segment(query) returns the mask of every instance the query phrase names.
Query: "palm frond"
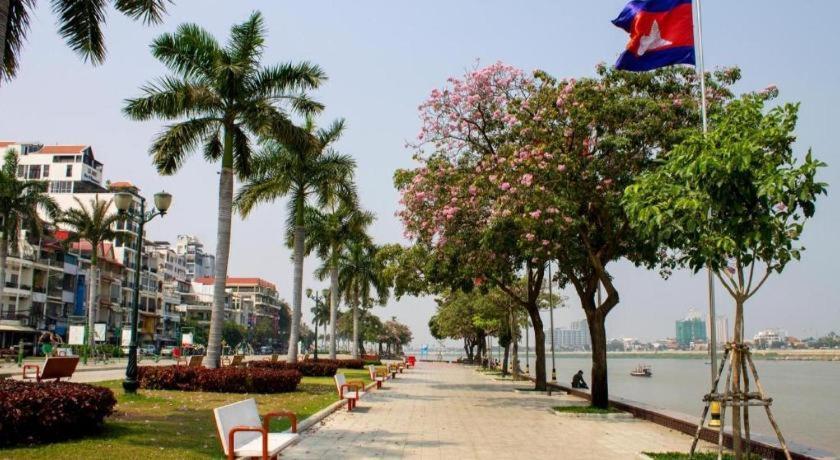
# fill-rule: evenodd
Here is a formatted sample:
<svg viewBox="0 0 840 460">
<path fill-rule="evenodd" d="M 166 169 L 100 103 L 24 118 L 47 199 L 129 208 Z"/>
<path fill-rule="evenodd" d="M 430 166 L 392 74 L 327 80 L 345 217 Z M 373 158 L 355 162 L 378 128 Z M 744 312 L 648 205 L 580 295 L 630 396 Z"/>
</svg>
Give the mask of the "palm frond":
<svg viewBox="0 0 840 460">
<path fill-rule="evenodd" d="M 35 0 L 9 0 L 9 5 L 3 54 L 3 60 L 0 64 L 0 85 L 4 81 L 8 81 L 17 75 L 19 53 L 28 33 L 30 22 L 30 11 L 35 8 Z"/>
<path fill-rule="evenodd" d="M 106 0 L 52 0 L 52 10 L 58 16 L 59 28 L 59 33 L 66 41 L 68 45 L 82 57 L 84 61 L 88 61 L 94 64 L 99 64 L 104 61 L 106 54 L 104 38 L 101 28 L 105 21 L 105 9 L 107 5 Z"/>
<path fill-rule="evenodd" d="M 266 31 L 263 19 L 261 13 L 257 11 L 251 14 L 248 20 L 242 24 L 234 25 L 231 29 L 231 37 L 227 47 L 227 52 L 230 56 L 233 63 L 241 69 L 242 74 L 250 74 L 258 66 L 264 45 Z"/>
<path fill-rule="evenodd" d="M 195 150 L 197 146 L 206 141 L 208 136 L 217 131 L 217 120 L 210 118 L 198 118 L 171 125 L 166 126 L 164 131 L 156 137 L 150 150 L 154 162 L 159 172 L 166 175 L 172 174 L 178 170 L 190 152 Z"/>
<path fill-rule="evenodd" d="M 206 82 L 214 81 L 217 76 L 217 65 L 220 58 L 223 53 L 216 39 L 206 30 L 195 24 L 181 24 L 174 34 L 164 34 L 154 40 L 151 46 L 153 56 L 163 63 L 174 72 L 187 78 L 198 78 Z"/>
<path fill-rule="evenodd" d="M 141 20 L 146 25 L 157 24 L 161 22 L 163 17 L 166 13 L 166 5 L 172 1 L 166 0 L 115 0 L 115 8 L 124 14 L 135 20 Z"/>
<path fill-rule="evenodd" d="M 136 120 L 147 120 L 153 118 L 179 118 L 199 115 L 206 116 L 222 116 L 223 104 L 209 86 L 187 80 L 169 76 L 147 84 L 141 87 L 142 97 L 124 100 L 126 104 L 122 112 L 130 118 Z"/>
<path fill-rule="evenodd" d="M 307 62 L 295 63 L 287 63 L 261 68 L 254 76 L 250 82 L 249 89 L 253 94 L 258 94 L 262 97 L 273 99 L 293 99 L 304 96 L 306 91 L 316 89 L 329 78 L 318 65 Z M 313 113 L 320 112 L 317 105 L 313 105 Z"/>
</svg>

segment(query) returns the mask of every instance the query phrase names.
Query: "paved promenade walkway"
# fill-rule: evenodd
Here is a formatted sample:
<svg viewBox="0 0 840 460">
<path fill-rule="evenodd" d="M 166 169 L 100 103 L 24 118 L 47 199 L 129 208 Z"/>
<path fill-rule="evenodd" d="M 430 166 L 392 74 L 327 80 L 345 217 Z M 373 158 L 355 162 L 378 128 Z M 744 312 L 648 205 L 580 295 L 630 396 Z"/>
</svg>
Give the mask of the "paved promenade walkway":
<svg viewBox="0 0 840 460">
<path fill-rule="evenodd" d="M 551 406 L 582 404 L 580 399 L 564 395 L 549 396 L 517 393 L 513 388 L 527 386 L 523 383 L 501 382 L 460 365 L 435 363 L 419 363 L 416 368 L 399 375 L 395 382 L 387 382 L 385 388 L 367 394 L 353 412 L 338 411 L 305 433 L 301 441 L 283 452 L 283 458 L 302 459 L 366 458 L 488 459 L 492 458 L 555 459 L 635 459 L 640 451 L 688 451 L 691 437 L 651 423 L 630 419 L 597 419 L 554 415 Z"/>
</svg>

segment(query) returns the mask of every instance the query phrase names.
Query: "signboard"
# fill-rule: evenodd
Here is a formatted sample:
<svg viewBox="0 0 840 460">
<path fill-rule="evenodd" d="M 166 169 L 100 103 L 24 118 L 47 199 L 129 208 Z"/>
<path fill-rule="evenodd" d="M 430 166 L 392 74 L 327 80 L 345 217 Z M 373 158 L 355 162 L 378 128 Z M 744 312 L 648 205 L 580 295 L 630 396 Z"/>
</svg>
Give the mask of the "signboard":
<svg viewBox="0 0 840 460">
<path fill-rule="evenodd" d="M 181 344 L 184 345 L 193 345 L 193 333 L 183 333 L 182 335 Z"/>
<path fill-rule="evenodd" d="M 84 345 L 85 325 L 69 325 L 68 340 L 68 345 Z"/>
<path fill-rule="evenodd" d="M 121 340 L 121 345 L 122 347 L 126 347 L 130 346 L 131 338 L 131 328 L 129 327 L 125 327 L 122 329 Z"/>
<path fill-rule="evenodd" d="M 107 325 L 104 323 L 94 323 L 94 340 L 98 342 L 104 342 L 106 339 L 106 333 Z"/>
</svg>

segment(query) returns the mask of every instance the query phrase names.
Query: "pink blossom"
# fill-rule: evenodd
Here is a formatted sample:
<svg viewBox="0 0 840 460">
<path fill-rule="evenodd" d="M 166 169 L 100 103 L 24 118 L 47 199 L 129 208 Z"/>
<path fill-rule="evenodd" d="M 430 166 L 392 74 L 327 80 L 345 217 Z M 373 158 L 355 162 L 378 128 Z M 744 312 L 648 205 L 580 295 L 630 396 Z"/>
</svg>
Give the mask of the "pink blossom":
<svg viewBox="0 0 840 460">
<path fill-rule="evenodd" d="M 532 218 L 537 219 L 539 219 L 542 213 L 542 211 L 541 210 L 537 210 L 535 211 L 529 213 L 529 214 Z"/>
<path fill-rule="evenodd" d="M 564 216 L 564 218 L 563 218 L 566 223 L 569 224 L 573 222 L 573 220 L 572 218 L 568 216 Z"/>
<path fill-rule="evenodd" d="M 500 189 L 504 190 L 505 191 L 509 190 L 511 186 L 510 183 L 506 182 L 504 182 L 500 185 Z"/>
<path fill-rule="evenodd" d="M 523 175 L 520 181 L 520 183 L 526 186 L 531 186 L 532 184 L 533 179 L 533 175 L 528 173 Z"/>
<path fill-rule="evenodd" d="M 526 240 L 530 241 L 534 241 L 536 237 L 533 233 L 526 233 L 525 236 Z"/>
<path fill-rule="evenodd" d="M 562 172 L 566 170 L 566 165 L 562 164 L 560 164 L 559 166 L 558 164 L 557 170 L 560 172 Z"/>
</svg>

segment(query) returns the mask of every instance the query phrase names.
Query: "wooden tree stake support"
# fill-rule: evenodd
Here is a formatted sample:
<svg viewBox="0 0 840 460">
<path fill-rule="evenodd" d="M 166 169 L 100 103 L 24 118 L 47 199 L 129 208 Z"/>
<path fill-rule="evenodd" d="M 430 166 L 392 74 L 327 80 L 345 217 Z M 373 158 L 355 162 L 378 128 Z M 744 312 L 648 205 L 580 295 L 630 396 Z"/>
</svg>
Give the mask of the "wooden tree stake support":
<svg viewBox="0 0 840 460">
<path fill-rule="evenodd" d="M 773 399 L 766 396 L 760 380 L 748 346 L 743 344 L 727 343 L 715 380 L 709 393 L 704 396 L 704 408 L 690 450 L 690 456 L 693 457 L 712 402 L 719 402 L 721 411 L 720 418 L 721 425 L 718 436 L 718 460 L 722 459 L 723 451 L 723 433 L 725 425 L 726 407 L 743 407 L 743 422 L 746 451 L 746 459 L 751 457 L 749 406 L 763 406 L 771 425 L 774 430 L 787 459 L 791 460 L 791 456 L 781 431 L 770 409 Z M 735 357 L 736 350 L 743 357 L 740 361 L 741 375 L 740 382 L 732 380 L 732 362 Z M 718 387 L 725 368 L 727 370 L 723 393 L 718 393 Z M 747 371 L 748 366 L 757 390 L 750 392 L 750 375 Z"/>
</svg>

